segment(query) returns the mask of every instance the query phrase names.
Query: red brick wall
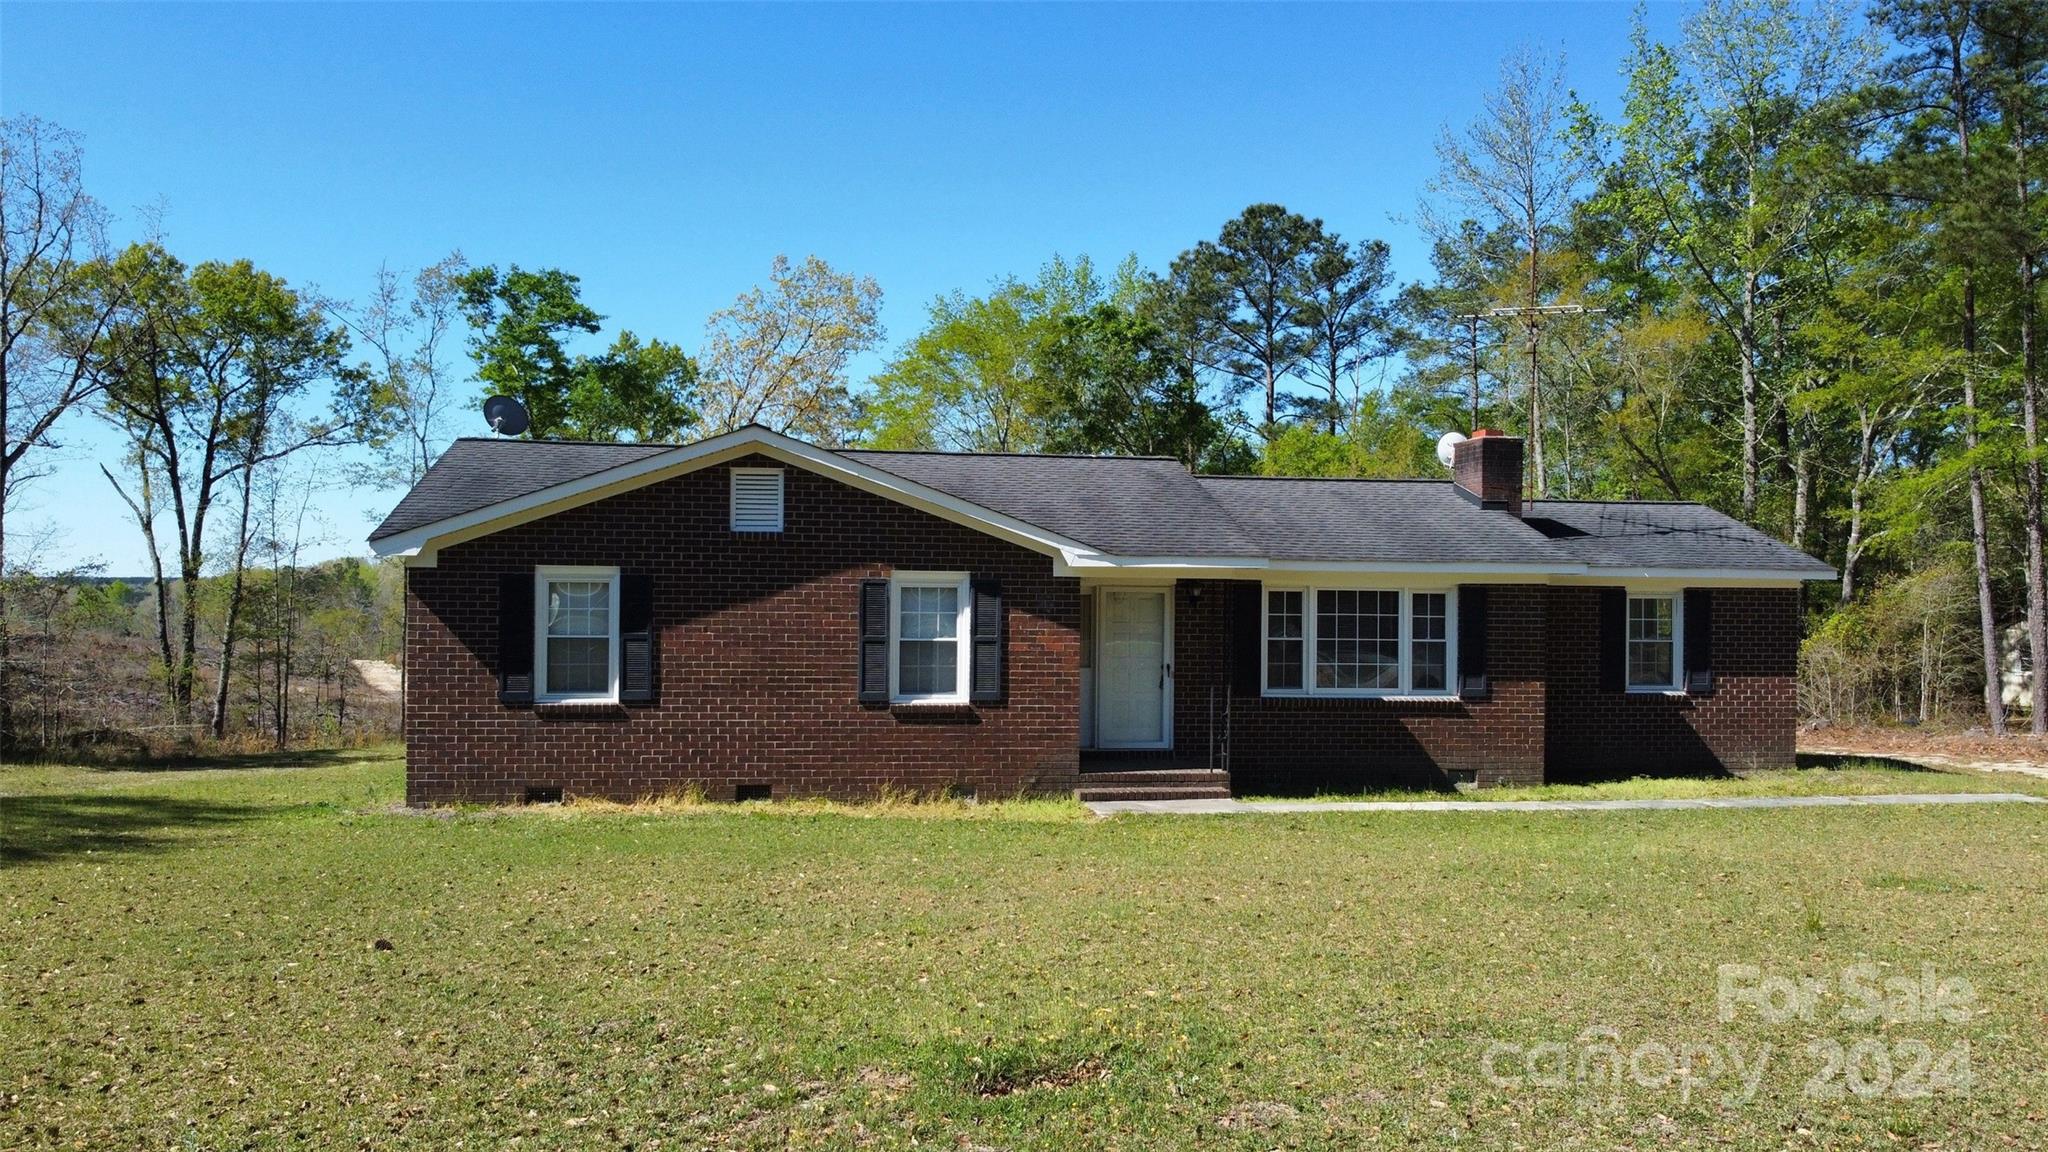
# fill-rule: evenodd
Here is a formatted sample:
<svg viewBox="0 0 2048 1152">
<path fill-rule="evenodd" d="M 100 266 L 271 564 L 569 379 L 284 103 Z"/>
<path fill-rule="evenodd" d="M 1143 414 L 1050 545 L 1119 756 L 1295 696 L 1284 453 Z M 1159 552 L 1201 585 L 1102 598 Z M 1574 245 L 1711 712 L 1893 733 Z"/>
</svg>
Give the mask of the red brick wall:
<svg viewBox="0 0 2048 1152">
<path fill-rule="evenodd" d="M 1405 702 L 1373 699 L 1236 697 L 1230 700 L 1229 740 L 1233 787 L 1241 793 L 1443 785 L 1451 772 L 1472 772 L 1481 786 L 1649 774 L 1707 773 L 1791 765 L 1796 731 L 1795 667 L 1800 628 L 1798 591 L 1781 589 L 1715 590 L 1715 694 L 1696 698 L 1609 693 L 1599 690 L 1599 589 L 1495 584 L 1488 599 L 1491 699 L 1481 702 Z M 1183 583 L 1176 598 L 1175 742 L 1183 757 L 1207 754 L 1212 690 L 1220 700 L 1229 686 L 1229 582 Z"/>
<path fill-rule="evenodd" d="M 728 468 L 714 466 L 445 549 L 434 567 L 408 570 L 407 689 L 408 802 L 517 801 L 531 785 L 626 800 L 696 786 L 713 798 L 730 798 L 738 784 L 769 783 L 777 795 L 864 796 L 886 787 L 928 791 L 963 785 L 985 795 L 1072 788 L 1078 764 L 1078 581 L 1053 576 L 1050 558 L 797 468 L 788 469 L 784 533 L 737 536 L 728 530 Z M 649 708 L 513 708 L 499 704 L 496 654 L 499 575 L 549 564 L 613 565 L 653 574 L 660 702 Z M 965 571 L 1002 582 L 1008 625 L 1006 701 L 933 715 L 857 703 L 858 582 L 894 569 Z M 755 457 L 735 465 L 776 465 Z"/>
<path fill-rule="evenodd" d="M 1233 788 L 1240 793 L 1354 790 L 1394 786 L 1442 787 L 1452 772 L 1472 772 L 1481 785 L 1541 782 L 1544 776 L 1543 719 L 1545 707 L 1545 587 L 1528 585 L 1495 585 L 1489 594 L 1489 659 L 1492 691 L 1490 700 L 1406 702 L 1386 699 L 1237 696 L 1229 700 L 1229 746 Z M 1230 582 L 1216 581 L 1182 585 L 1176 600 L 1175 744 L 1187 755 L 1201 755 L 1207 748 L 1211 688 L 1220 700 L 1231 681 L 1228 659 Z"/>
<path fill-rule="evenodd" d="M 1603 692 L 1599 684 L 1599 589 L 1555 587 L 1550 590 L 1549 694 L 1546 751 L 1551 779 L 1564 780 L 1652 774 L 1705 774 L 1793 765 L 1797 723 L 1795 678 L 1801 627 L 1798 589 L 1716 589 L 1713 593 L 1715 693 L 1694 697 Z"/>
</svg>

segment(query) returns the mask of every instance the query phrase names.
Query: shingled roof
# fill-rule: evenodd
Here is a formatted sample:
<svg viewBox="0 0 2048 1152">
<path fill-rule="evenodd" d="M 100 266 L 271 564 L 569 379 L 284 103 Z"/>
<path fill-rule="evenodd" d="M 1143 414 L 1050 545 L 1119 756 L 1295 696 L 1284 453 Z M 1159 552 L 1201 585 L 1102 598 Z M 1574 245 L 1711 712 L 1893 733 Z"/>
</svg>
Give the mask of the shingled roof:
<svg viewBox="0 0 2048 1152">
<path fill-rule="evenodd" d="M 1714 510 L 1693 503 L 1532 501 L 1524 518 L 1479 508 L 1447 480 L 1371 480 L 1196 476 L 1168 458 L 836 450 L 834 455 L 1120 558 L 1233 558 L 1306 563 L 1468 565 L 1748 572 L 1819 579 L 1833 575 L 1826 565 Z M 675 452 L 679 446 L 466 438 L 452 445 L 370 536 L 377 542 Z"/>
</svg>

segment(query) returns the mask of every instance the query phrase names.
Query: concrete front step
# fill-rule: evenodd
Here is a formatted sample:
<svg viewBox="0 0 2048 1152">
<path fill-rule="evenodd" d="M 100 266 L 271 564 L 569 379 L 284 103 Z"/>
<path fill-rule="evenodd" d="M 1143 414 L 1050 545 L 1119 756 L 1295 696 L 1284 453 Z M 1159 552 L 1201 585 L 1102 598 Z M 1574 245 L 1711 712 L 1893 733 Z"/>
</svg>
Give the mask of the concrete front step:
<svg viewBox="0 0 2048 1152">
<path fill-rule="evenodd" d="M 1204 786 L 1228 788 L 1230 775 L 1227 771 L 1203 769 L 1127 769 L 1108 771 L 1095 771 L 1084 768 L 1080 774 L 1080 787 L 1085 788 L 1117 786 Z"/>
<path fill-rule="evenodd" d="M 1222 800 L 1230 799 L 1231 793 L 1227 783 L 1186 785 L 1160 784 L 1117 784 L 1101 785 L 1089 782 L 1075 789 L 1075 798 L 1085 803 L 1121 801 Z"/>
</svg>

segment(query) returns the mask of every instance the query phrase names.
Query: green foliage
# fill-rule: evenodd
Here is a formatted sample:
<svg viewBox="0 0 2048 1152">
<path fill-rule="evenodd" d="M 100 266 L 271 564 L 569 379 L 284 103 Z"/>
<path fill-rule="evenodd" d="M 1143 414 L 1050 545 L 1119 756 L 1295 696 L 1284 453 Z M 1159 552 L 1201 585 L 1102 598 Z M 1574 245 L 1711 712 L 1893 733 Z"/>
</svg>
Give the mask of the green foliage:
<svg viewBox="0 0 2048 1152">
<path fill-rule="evenodd" d="M 630 331 L 622 331 L 607 350 L 594 356 L 570 352 L 564 341 L 600 331 L 602 317 L 581 301 L 579 278 L 555 268 L 529 272 L 515 265 L 501 273 L 494 265 L 470 269 L 456 276 L 463 312 L 471 328 L 470 351 L 486 389 L 522 400 L 531 416 L 530 438 L 661 441 L 680 439 L 696 422 L 697 365 L 680 347 L 657 340 L 642 341 Z"/>
<path fill-rule="evenodd" d="M 1176 258 L 1169 273 L 1179 310 L 1209 366 L 1225 374 L 1241 390 L 1265 396 L 1260 430 L 1275 427 L 1281 412 L 1281 382 L 1297 371 L 1317 344 L 1309 320 L 1312 266 L 1319 252 L 1326 254 L 1331 243 L 1320 220 L 1304 217 L 1274 203 L 1253 204 L 1224 224 L 1215 241 L 1203 240 Z M 1331 272 L 1331 279 L 1344 280 L 1340 270 Z"/>
<path fill-rule="evenodd" d="M 1127 300 L 1134 292 L 1135 260 L 1126 261 L 1114 285 L 1103 283 L 1086 256 L 1071 263 L 1055 255 L 1033 282 L 1002 280 L 986 296 L 973 297 L 957 292 L 933 301 L 926 326 L 871 383 L 874 391 L 866 409 L 867 442 L 880 448 L 982 451 L 1031 451 L 1046 443 L 1047 423 L 1056 418 L 1058 402 L 1054 394 L 1065 381 L 1048 380 L 1048 359 L 1070 320 L 1114 299 Z"/>
<path fill-rule="evenodd" d="M 488 391 L 513 396 L 524 403 L 531 418 L 530 436 L 541 438 L 567 434 L 574 424 L 570 396 L 582 375 L 580 362 L 562 344 L 573 333 L 598 333 L 602 317 L 580 300 L 580 279 L 556 268 L 530 272 L 514 265 L 502 273 L 494 266 L 474 267 L 456 278 L 464 315 L 471 328 L 470 349 L 479 377 Z"/>
<path fill-rule="evenodd" d="M 1195 471 L 1241 471 L 1246 459 L 1242 446 L 1201 398 L 1199 386 L 1185 364 L 1173 355 L 1165 331 L 1145 314 L 1107 302 L 1086 313 L 1065 317 L 1044 352 L 1052 417 L 1045 439 L 1048 449 L 1067 452 L 1173 456 Z"/>
<path fill-rule="evenodd" d="M 1393 349 L 1392 306 L 1386 296 L 1391 283 L 1389 246 L 1379 240 L 1363 241 L 1354 248 L 1334 233 L 1328 231 L 1311 241 L 1309 257 L 1301 285 L 1300 325 L 1310 334 L 1310 345 L 1300 373 L 1326 391 L 1320 397 L 1296 399 L 1294 407 L 1303 418 L 1322 421 L 1333 435 L 1344 412 L 1343 388 L 1364 365 L 1388 354 Z"/>
<path fill-rule="evenodd" d="M 63 623 L 66 627 L 87 631 L 111 632 L 125 635 L 131 627 L 135 606 L 141 601 L 142 593 L 119 579 L 103 583 L 86 582 L 79 584 L 65 610 Z"/>
<path fill-rule="evenodd" d="M 1277 476 L 1357 477 L 1396 479 L 1443 474 L 1434 456 L 1436 438 L 1403 413 L 1384 394 L 1368 392 L 1346 414 L 1335 434 L 1311 424 L 1288 424 L 1267 440 L 1259 462 L 1260 473 Z"/>
<path fill-rule="evenodd" d="M 698 418 L 690 403 L 698 373 L 697 365 L 679 346 L 652 339 L 644 343 L 630 331 L 624 331 L 603 354 L 581 360 L 581 374 L 569 391 L 567 405 L 573 416 L 576 439 L 630 439 L 643 443 L 682 440 Z"/>
</svg>

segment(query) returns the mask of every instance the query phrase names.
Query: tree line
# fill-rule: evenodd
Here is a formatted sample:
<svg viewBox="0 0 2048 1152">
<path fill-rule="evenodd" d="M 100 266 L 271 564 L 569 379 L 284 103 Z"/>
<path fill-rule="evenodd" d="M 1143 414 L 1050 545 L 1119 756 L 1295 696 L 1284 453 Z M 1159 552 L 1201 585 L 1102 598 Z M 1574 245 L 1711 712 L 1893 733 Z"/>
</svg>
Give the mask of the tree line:
<svg viewBox="0 0 2048 1152">
<path fill-rule="evenodd" d="M 482 392 L 506 392 L 526 403 L 534 436 L 672 442 L 757 423 L 832 446 L 1165 455 L 1202 471 L 1355 476 L 1432 475 L 1438 434 L 1492 424 L 1527 436 L 1534 497 L 1701 500 L 1833 563 L 1842 574 L 1831 597 L 1814 597 L 1805 660 L 1809 711 L 1833 719 L 1969 715 L 2002 732 L 2013 668 L 2048 663 L 2039 412 L 2048 14 L 2026 2 L 1886 0 L 1861 17 L 1792 0 L 1710 0 L 1666 43 L 1636 26 L 1616 116 L 1579 101 L 1562 58 L 1529 48 L 1511 53 L 1472 123 L 1443 129 L 1413 216 L 1429 242 L 1429 274 L 1396 284 L 1388 246 L 1275 203 L 1254 203 L 1160 267 L 1055 256 L 1034 272 L 943 296 L 866 381 L 853 366 L 883 346 L 880 286 L 815 258 L 774 260 L 767 279 L 709 317 L 697 342 L 607 330 L 572 272 L 447 257 L 417 270 L 378 269 L 361 299 L 327 298 L 244 262 L 182 263 L 159 237 L 113 249 L 105 213 L 83 189 L 77 140 L 54 124 L 7 120 L 0 493 L 31 481 L 63 420 L 93 419 L 119 432 L 124 452 L 102 468 L 154 561 L 148 615 L 155 677 L 170 715 L 220 737 L 253 714 L 234 707 L 239 648 L 252 633 L 250 584 L 278 572 L 277 492 L 312 459 L 346 448 L 376 460 L 384 484 L 416 481 Z M 10 631 L 33 624 L 12 602 L 0 605 L 0 739 L 12 733 Z M 2038 733 L 2048 717 L 2039 676 L 2027 705 Z"/>
</svg>

